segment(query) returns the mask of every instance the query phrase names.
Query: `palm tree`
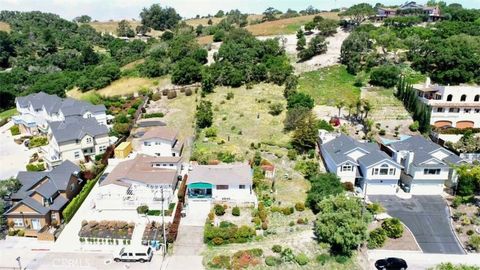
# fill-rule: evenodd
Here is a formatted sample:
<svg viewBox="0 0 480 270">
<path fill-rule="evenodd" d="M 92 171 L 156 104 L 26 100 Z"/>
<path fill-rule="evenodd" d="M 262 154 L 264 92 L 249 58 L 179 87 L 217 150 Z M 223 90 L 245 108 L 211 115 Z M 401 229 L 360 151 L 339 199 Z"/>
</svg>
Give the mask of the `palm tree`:
<svg viewBox="0 0 480 270">
<path fill-rule="evenodd" d="M 348 118 L 350 118 L 354 107 L 355 107 L 353 103 L 349 103 L 347 106 L 348 110 Z"/>
<path fill-rule="evenodd" d="M 372 107 L 369 101 L 367 100 L 363 100 L 363 110 L 365 113 L 364 119 L 365 118 L 369 117 L 368 116 L 368 113 L 371 111 Z"/>
<path fill-rule="evenodd" d="M 337 101 L 335 105 L 338 109 L 339 110 L 338 112 L 338 116 L 340 119 L 341 115 L 341 109 L 344 107 L 345 103 L 344 101 Z"/>
</svg>

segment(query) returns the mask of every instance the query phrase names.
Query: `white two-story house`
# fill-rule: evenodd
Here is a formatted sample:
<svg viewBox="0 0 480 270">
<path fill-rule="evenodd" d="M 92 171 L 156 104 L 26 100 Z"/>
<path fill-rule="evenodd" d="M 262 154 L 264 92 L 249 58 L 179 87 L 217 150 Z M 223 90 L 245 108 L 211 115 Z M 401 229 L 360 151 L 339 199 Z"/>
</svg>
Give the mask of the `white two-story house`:
<svg viewBox="0 0 480 270">
<path fill-rule="evenodd" d="M 69 98 L 61 98 L 55 95 L 50 95 L 43 92 L 39 92 L 31 95 L 16 98 L 16 108 L 19 113 L 19 115 L 13 117 L 14 123 L 18 125 L 22 134 L 33 135 L 40 133 L 46 133 L 48 130 L 48 122 L 63 121 L 68 118 L 71 117 L 94 118 L 99 124 L 107 125 L 107 117 L 105 105 L 93 105 L 84 101 L 80 101 Z"/>
<path fill-rule="evenodd" d="M 183 148 L 183 142 L 178 140 L 178 130 L 163 126 L 159 126 L 157 127 L 153 127 L 144 133 L 140 140 L 139 146 L 136 147 L 138 152 L 144 154 L 151 156 L 166 157 L 170 156 L 177 157 L 181 155 Z"/>
<path fill-rule="evenodd" d="M 331 133 L 321 130 L 319 133 L 319 140 L 320 150 L 323 160 L 328 171 L 337 175 L 340 179 L 342 183 L 349 182 L 360 188 L 365 195 L 380 194 L 395 194 L 398 190 L 398 184 L 400 177 L 402 166 L 393 160 L 385 153 L 380 150 L 378 144 L 372 143 L 360 142 L 346 135 L 337 133 Z"/>
<path fill-rule="evenodd" d="M 251 167 L 245 163 L 237 164 L 202 165 L 195 165 L 189 175 L 187 182 L 187 193 L 189 201 L 202 200 L 210 200 L 213 202 L 223 202 L 235 204 L 256 204 L 257 200 L 253 188 L 253 173 Z"/>
<path fill-rule="evenodd" d="M 100 182 L 100 187 L 95 200 L 96 208 L 100 210 L 136 210 L 138 206 L 147 205 L 149 209 L 158 210 L 162 210 L 162 197 L 163 199 L 163 208 L 166 210 L 173 199 L 173 195 L 178 181 L 178 176 L 180 165 L 180 157 L 152 157 L 144 155 L 137 155 L 135 158 L 118 163 L 103 181 Z"/>
<path fill-rule="evenodd" d="M 445 187 L 455 187 L 458 177 L 452 165 L 458 165 L 464 162 L 461 158 L 444 148 L 421 136 L 414 136 L 404 140 L 391 143 L 386 146 L 392 153 L 393 159 L 404 167 L 401 178 L 402 186 L 409 192 L 413 194 L 424 195 L 437 195 L 442 193 Z"/>
<path fill-rule="evenodd" d="M 417 84 L 413 86 L 420 100 L 431 107 L 431 111 L 430 124 L 436 127 L 477 128 L 480 128 L 480 86 L 470 85 L 445 86 L 431 83 L 428 78 L 424 84 Z"/>
<path fill-rule="evenodd" d="M 69 160 L 77 163 L 87 157 L 92 158 L 96 155 L 102 154 L 106 151 L 107 147 L 114 143 L 109 137 L 109 131 L 106 125 L 99 124 L 94 118 L 69 117 L 63 121 L 49 122 L 49 128 L 47 134 L 49 144 L 41 149 L 44 155 L 44 159 L 49 169 L 61 163 L 62 161 Z"/>
</svg>

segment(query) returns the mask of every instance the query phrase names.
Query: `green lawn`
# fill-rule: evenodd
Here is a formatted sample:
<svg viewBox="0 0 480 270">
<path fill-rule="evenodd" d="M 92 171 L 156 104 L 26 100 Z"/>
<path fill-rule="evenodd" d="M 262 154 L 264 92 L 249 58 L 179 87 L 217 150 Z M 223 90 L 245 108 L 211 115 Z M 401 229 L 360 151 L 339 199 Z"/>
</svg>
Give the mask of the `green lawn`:
<svg viewBox="0 0 480 270">
<path fill-rule="evenodd" d="M 311 72 L 303 73 L 299 79 L 298 91 L 307 93 L 313 97 L 317 105 L 329 105 L 333 106 L 338 101 L 343 101 L 346 103 L 353 103 L 359 99 L 360 95 L 360 88 L 354 86 L 355 81 L 356 79 L 354 75 L 349 74 L 344 66 L 340 65 L 324 68 Z"/>
<path fill-rule="evenodd" d="M 3 118 L 8 118 L 16 114 L 17 114 L 17 112 L 15 108 L 1 112 L 0 113 L 0 120 L 5 119 Z"/>
</svg>

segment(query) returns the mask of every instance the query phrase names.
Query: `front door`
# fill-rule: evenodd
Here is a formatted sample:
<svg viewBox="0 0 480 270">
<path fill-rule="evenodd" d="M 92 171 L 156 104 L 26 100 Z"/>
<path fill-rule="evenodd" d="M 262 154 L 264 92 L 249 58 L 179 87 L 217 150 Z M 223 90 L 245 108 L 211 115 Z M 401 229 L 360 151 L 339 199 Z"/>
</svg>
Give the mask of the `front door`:
<svg viewBox="0 0 480 270">
<path fill-rule="evenodd" d="M 40 230 L 41 228 L 41 224 L 39 219 L 33 219 L 31 220 L 32 226 L 32 228 L 35 230 Z"/>
</svg>

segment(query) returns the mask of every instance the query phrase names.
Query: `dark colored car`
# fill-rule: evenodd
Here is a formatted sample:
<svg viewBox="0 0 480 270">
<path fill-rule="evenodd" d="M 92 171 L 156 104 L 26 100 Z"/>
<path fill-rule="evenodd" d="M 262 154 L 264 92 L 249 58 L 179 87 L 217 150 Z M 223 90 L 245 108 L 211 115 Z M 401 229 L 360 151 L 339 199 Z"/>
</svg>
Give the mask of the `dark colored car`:
<svg viewBox="0 0 480 270">
<path fill-rule="evenodd" d="M 381 259 L 376 261 L 375 263 L 375 267 L 380 270 L 404 270 L 408 268 L 406 261 L 402 259 L 398 258 L 392 258 Z"/>
</svg>

